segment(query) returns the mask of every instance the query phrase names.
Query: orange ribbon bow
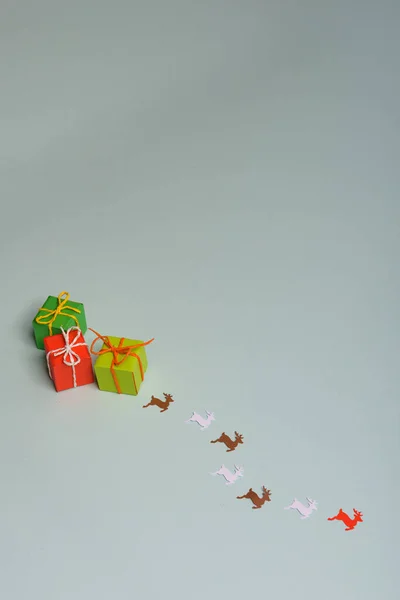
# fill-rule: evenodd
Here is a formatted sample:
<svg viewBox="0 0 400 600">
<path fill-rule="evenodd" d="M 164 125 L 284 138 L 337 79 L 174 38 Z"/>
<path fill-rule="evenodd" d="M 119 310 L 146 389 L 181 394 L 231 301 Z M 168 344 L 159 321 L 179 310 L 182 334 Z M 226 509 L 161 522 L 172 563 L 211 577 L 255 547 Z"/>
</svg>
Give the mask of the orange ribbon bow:
<svg viewBox="0 0 400 600">
<path fill-rule="evenodd" d="M 90 352 L 96 356 L 100 356 L 111 352 L 113 356 L 110 369 L 118 393 L 121 394 L 121 389 L 115 373 L 115 367 L 121 365 L 129 356 L 133 356 L 137 358 L 141 374 L 142 382 L 144 379 L 144 371 L 142 361 L 139 355 L 134 352 L 135 349 L 146 346 L 153 342 L 154 338 L 146 342 L 128 346 L 122 346 L 126 338 L 120 338 L 119 346 L 114 346 L 110 341 L 108 336 L 103 336 L 93 329 L 89 328 L 97 336 L 90 345 Z M 97 352 L 93 350 L 95 344 L 98 340 L 102 340 L 106 347 Z M 133 378 L 136 394 L 139 392 L 136 385 L 135 378 Z"/>
</svg>

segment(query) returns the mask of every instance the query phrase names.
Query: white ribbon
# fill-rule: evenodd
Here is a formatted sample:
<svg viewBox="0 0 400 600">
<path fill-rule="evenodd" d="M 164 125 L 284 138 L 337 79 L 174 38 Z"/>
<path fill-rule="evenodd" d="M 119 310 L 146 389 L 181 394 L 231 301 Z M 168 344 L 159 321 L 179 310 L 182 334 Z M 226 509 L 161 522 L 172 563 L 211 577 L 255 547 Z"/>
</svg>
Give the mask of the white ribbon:
<svg viewBox="0 0 400 600">
<path fill-rule="evenodd" d="M 54 357 L 63 356 L 63 363 L 67 366 L 71 366 L 72 368 L 74 388 L 77 387 L 76 379 L 75 366 L 81 362 L 81 357 L 72 349 L 81 346 L 87 346 L 86 342 L 76 343 L 82 333 L 79 327 L 71 327 L 65 332 L 63 328 L 60 328 L 65 341 L 65 345 L 64 347 L 49 351 L 46 355 L 47 365 L 50 377 L 52 378 L 49 361 L 49 358 L 52 353 Z M 76 335 L 70 343 L 69 339 L 69 334 L 73 331 L 77 331 Z"/>
</svg>

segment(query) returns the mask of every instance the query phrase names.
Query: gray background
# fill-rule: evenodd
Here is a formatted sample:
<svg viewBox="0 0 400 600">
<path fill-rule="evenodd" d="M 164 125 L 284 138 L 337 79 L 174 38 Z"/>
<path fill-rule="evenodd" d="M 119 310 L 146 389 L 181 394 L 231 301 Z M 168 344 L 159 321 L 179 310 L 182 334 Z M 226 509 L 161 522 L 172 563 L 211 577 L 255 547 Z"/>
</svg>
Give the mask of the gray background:
<svg viewBox="0 0 400 600">
<path fill-rule="evenodd" d="M 3 1 L 0 8 L 1 310 L 2 325 L 0 435 L 1 455 L 0 596 L 5 599 L 75 600 L 144 598 L 239 599 L 254 597 L 318 600 L 398 599 L 399 406 L 398 401 L 399 238 L 398 167 L 399 152 L 398 1 L 163 1 Z M 148 350 L 150 368 L 138 399 L 100 392 L 93 385 L 56 395 L 43 367 L 44 356 L 33 344 L 30 321 L 46 297 L 64 290 L 85 304 L 89 325 L 107 335 L 157 339 Z M 213 436 L 236 429 L 245 435 L 245 445 L 233 455 L 208 443 Z M 272 490 L 272 501 L 258 512 L 234 496 L 264 484 Z M 244 464 L 246 477 L 232 488 L 208 475 L 222 465 Z M 282 508 L 294 498 L 308 495 L 320 503 L 309 522 Z M 344 532 L 343 524 L 325 520 L 339 509 L 363 511 L 365 519 L 353 532 Z M 183 423 L 193 410 L 214 410 L 217 420 L 206 433 Z M 140 408 L 151 394 L 174 393 L 176 402 L 166 414 Z"/>
</svg>

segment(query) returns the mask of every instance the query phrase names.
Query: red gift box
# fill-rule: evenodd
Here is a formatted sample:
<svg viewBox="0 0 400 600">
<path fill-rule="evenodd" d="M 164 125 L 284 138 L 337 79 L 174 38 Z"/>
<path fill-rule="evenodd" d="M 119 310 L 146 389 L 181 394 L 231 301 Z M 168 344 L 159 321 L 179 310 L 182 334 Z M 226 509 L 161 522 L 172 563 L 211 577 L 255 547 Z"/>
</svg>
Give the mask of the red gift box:
<svg viewBox="0 0 400 600">
<path fill-rule="evenodd" d="M 44 337 L 44 346 L 49 374 L 54 383 L 57 392 L 92 383 L 94 383 L 94 376 L 91 357 L 89 350 L 81 331 L 78 327 L 72 327 L 65 331 L 62 328 L 62 334 Z"/>
</svg>

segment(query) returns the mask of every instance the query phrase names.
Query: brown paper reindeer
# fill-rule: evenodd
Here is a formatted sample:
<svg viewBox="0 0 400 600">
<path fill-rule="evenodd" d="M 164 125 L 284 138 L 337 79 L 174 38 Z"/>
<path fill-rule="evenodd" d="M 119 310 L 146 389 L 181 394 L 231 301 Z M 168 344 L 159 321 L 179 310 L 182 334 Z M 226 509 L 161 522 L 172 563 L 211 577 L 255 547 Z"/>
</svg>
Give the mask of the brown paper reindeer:
<svg viewBox="0 0 400 600">
<path fill-rule="evenodd" d="M 260 509 L 267 501 L 271 501 L 271 491 L 266 489 L 265 486 L 262 486 L 262 492 L 263 492 L 261 497 L 250 488 L 246 494 L 242 496 L 237 496 L 237 499 L 250 499 L 254 505 L 251 509 Z"/>
<path fill-rule="evenodd" d="M 157 406 L 161 409 L 160 412 L 164 412 L 168 410 L 169 406 L 174 400 L 171 394 L 167 394 L 165 393 L 163 394 L 165 399 L 164 401 L 154 396 L 151 396 L 151 399 L 149 403 L 145 405 L 143 405 L 143 408 L 146 408 L 150 406 Z"/>
<path fill-rule="evenodd" d="M 235 438 L 233 441 L 224 431 L 219 438 L 210 442 L 211 443 L 213 444 L 218 442 L 223 443 L 227 446 L 227 448 L 226 452 L 230 452 L 234 451 L 239 444 L 243 444 L 243 435 L 242 435 L 235 431 Z"/>
</svg>

